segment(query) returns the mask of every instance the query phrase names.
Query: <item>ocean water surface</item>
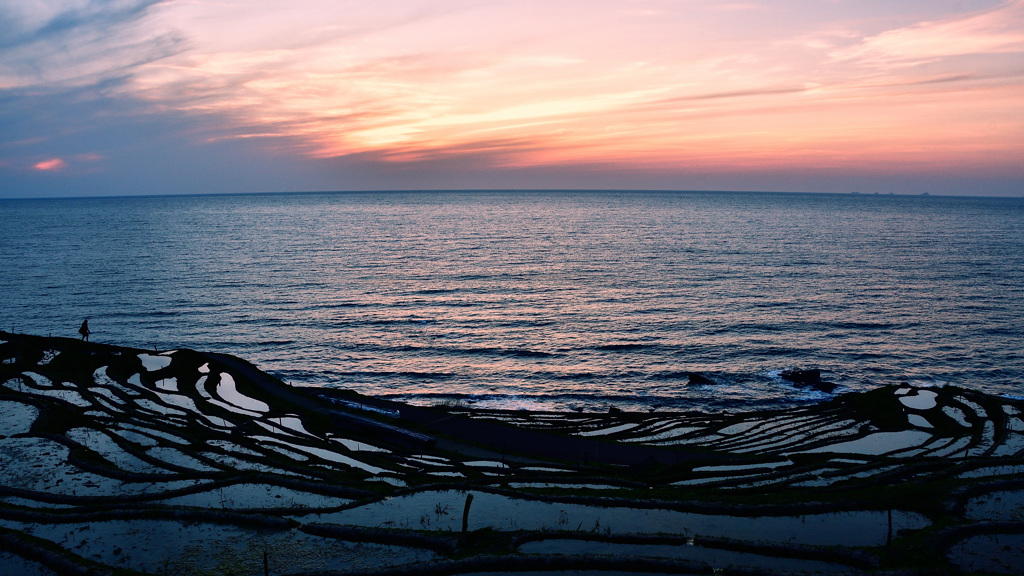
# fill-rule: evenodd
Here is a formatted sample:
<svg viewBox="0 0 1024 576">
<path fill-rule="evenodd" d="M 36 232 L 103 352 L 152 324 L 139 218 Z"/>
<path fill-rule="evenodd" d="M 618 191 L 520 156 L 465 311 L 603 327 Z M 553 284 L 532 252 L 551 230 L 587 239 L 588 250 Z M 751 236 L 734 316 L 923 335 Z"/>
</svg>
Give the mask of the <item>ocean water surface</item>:
<svg viewBox="0 0 1024 576">
<path fill-rule="evenodd" d="M 394 192 L 108 198 L 0 201 L 0 325 L 4 330 L 75 337 L 79 323 L 88 316 L 94 341 L 158 349 L 185 347 L 236 354 L 295 385 L 339 387 L 421 403 L 458 401 L 489 408 L 713 410 L 774 407 L 826 398 L 820 393 L 795 387 L 778 376 L 786 368 L 817 368 L 844 393 L 902 381 L 961 386 L 1009 396 L 1024 395 L 1024 199 L 698 192 Z M 690 371 L 713 379 L 713 385 L 688 385 Z"/>
</svg>

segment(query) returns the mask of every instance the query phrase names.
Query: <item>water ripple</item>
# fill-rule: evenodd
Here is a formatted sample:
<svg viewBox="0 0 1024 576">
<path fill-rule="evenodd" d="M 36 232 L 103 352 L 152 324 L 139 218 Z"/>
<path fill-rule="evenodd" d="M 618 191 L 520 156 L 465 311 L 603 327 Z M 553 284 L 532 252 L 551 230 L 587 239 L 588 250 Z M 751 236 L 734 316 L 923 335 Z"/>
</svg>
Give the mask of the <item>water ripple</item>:
<svg viewBox="0 0 1024 576">
<path fill-rule="evenodd" d="M 424 192 L 4 201 L 0 205 L 0 324 L 4 329 L 74 337 L 81 318 L 89 316 L 95 340 L 151 348 L 193 348 L 237 354 L 295 384 L 349 387 L 369 394 L 397 394 L 410 399 L 531 397 L 547 406 L 722 408 L 812 401 L 816 398 L 769 375 L 791 367 L 820 368 L 845 391 L 905 380 L 943 382 L 1000 394 L 1017 394 L 1024 377 L 1024 226 L 1024 200 L 996 199 L 701 193 L 429 193 Z M 688 386 L 690 372 L 708 375 L 715 385 Z"/>
</svg>

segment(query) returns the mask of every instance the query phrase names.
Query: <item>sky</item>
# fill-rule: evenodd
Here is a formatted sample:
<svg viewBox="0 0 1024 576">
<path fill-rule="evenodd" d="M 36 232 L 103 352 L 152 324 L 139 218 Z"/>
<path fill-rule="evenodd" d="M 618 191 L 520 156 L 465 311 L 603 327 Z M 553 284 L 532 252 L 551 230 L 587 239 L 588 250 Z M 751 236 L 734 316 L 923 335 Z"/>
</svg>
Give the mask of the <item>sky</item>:
<svg viewBox="0 0 1024 576">
<path fill-rule="evenodd" d="M 1024 0 L 765 0 L 712 2 L 691 0 L 106 0 L 0 0 L 0 198 L 71 196 L 398 189 L 591 189 L 738 190 L 1024 196 Z"/>
</svg>

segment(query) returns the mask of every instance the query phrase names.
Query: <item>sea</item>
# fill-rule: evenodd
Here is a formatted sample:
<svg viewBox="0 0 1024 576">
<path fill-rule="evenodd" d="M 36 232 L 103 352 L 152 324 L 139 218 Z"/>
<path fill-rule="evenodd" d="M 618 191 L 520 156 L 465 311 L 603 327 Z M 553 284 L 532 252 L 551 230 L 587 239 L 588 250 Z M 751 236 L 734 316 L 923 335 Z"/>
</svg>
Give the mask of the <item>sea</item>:
<svg viewBox="0 0 1024 576">
<path fill-rule="evenodd" d="M 7 331 L 78 338 L 77 328 L 87 317 L 96 342 L 159 350 L 187 348 L 233 354 L 296 386 L 340 388 L 414 403 L 539 410 L 729 411 L 788 407 L 900 382 L 931 386 L 958 386 L 1010 397 L 1024 397 L 1024 199 L 893 195 L 614 191 L 417 191 L 0 200 L 0 328 Z M 838 388 L 831 394 L 797 386 L 780 377 L 786 369 L 817 369 Z M 692 372 L 712 383 L 689 383 Z"/>
</svg>

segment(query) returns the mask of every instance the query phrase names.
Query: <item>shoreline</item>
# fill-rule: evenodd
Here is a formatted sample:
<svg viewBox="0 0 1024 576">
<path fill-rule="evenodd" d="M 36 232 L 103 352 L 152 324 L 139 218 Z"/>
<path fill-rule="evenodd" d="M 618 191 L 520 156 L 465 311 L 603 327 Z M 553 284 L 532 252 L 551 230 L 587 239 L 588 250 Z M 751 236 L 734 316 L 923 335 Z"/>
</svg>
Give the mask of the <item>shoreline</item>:
<svg viewBox="0 0 1024 576">
<path fill-rule="evenodd" d="M 89 573 L 101 566 L 125 568 L 128 555 L 144 573 L 158 573 L 157 562 L 141 558 L 175 532 L 185 540 L 205 534 L 202 545 L 235 555 L 232 566 L 260 567 L 231 533 L 264 539 L 278 562 L 300 543 L 329 559 L 319 568 L 291 556 L 292 573 L 446 573 L 568 569 L 707 570 L 710 556 L 728 558 L 735 573 L 772 573 L 822 569 L 821 561 L 853 571 L 898 570 L 923 573 L 966 571 L 977 536 L 1010 539 L 1008 556 L 1024 555 L 1024 520 L 991 503 L 1024 500 L 1024 402 L 951 387 L 929 389 L 897 384 L 786 410 L 717 414 L 690 412 L 557 413 L 412 406 L 344 391 L 288 386 L 240 357 L 189 350 L 156 351 L 0 332 L 0 455 L 8 472 L 0 488 L 0 546 L 21 560 L 0 556 L 0 564 L 24 561 L 64 573 Z M 182 549 L 162 548 L 163 560 L 188 572 L 227 570 Z M 382 546 L 360 560 L 351 547 Z M 139 533 L 130 538 L 118 532 L 126 519 Z M 625 555 L 633 564 L 612 562 L 605 554 Z M 95 524 L 94 536 L 77 530 L 83 522 Z M 464 510 L 468 529 L 460 530 Z"/>
</svg>

